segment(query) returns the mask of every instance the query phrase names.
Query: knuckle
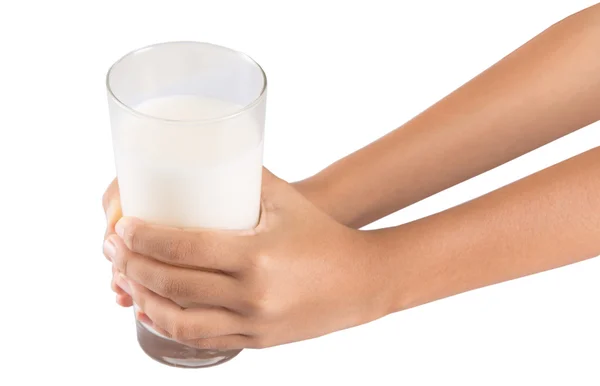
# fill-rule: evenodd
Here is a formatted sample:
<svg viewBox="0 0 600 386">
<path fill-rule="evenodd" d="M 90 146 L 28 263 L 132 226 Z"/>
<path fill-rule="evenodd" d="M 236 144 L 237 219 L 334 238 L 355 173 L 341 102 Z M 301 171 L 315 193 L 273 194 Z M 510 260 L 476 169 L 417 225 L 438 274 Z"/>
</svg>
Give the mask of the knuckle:
<svg viewBox="0 0 600 386">
<path fill-rule="evenodd" d="M 188 330 L 186 322 L 177 314 L 172 317 L 172 320 L 170 324 L 170 328 L 167 330 L 173 339 L 179 341 L 186 340 L 188 334 Z"/>
<path fill-rule="evenodd" d="M 190 282 L 189 295 L 203 301 L 209 301 L 218 299 L 222 299 L 233 291 L 232 287 L 226 282 L 214 282 L 206 280 L 201 282 L 200 280 L 196 282 Z"/>
<path fill-rule="evenodd" d="M 205 340 L 219 336 L 219 327 L 204 320 L 199 322 L 194 323 L 191 329 L 189 329 L 190 334 L 188 334 L 188 338 L 194 338 L 200 340 Z"/>
<path fill-rule="evenodd" d="M 168 298 L 178 298 L 187 296 L 188 292 L 185 284 L 177 280 L 170 277 L 164 272 L 157 274 L 156 278 L 157 292 L 162 295 Z"/>
<path fill-rule="evenodd" d="M 260 320 L 270 320 L 276 317 L 279 313 L 279 308 L 268 292 L 263 290 L 259 290 L 254 292 L 246 302 L 250 315 Z"/>
<path fill-rule="evenodd" d="M 271 283 L 269 279 L 269 275 L 264 272 L 257 272 L 246 278 L 244 295 L 241 299 L 242 303 L 241 306 L 246 309 L 247 313 L 254 318 L 261 320 L 270 320 L 277 317 L 280 313 L 281 307 L 278 300 L 281 296 L 277 296 L 277 291 Z"/>
<path fill-rule="evenodd" d="M 114 264 L 116 265 L 116 269 L 126 276 L 128 275 L 129 271 L 130 253 L 129 255 L 128 251 L 123 248 L 117 248 L 115 253 Z"/>
<path fill-rule="evenodd" d="M 253 273 L 253 274 L 257 276 L 261 276 L 265 274 L 269 270 L 272 265 L 272 259 L 270 255 L 265 253 L 256 253 L 249 256 L 248 261 L 250 265 L 250 269 Z"/>
<path fill-rule="evenodd" d="M 124 229 L 123 240 L 127 247 L 133 250 L 138 246 L 139 242 L 139 224 L 134 221 L 128 221 Z"/>
<path fill-rule="evenodd" d="M 167 244 L 166 249 L 166 253 L 169 258 L 174 262 L 186 260 L 187 257 L 190 256 L 193 250 L 193 244 L 190 240 L 184 239 L 171 239 Z"/>
</svg>

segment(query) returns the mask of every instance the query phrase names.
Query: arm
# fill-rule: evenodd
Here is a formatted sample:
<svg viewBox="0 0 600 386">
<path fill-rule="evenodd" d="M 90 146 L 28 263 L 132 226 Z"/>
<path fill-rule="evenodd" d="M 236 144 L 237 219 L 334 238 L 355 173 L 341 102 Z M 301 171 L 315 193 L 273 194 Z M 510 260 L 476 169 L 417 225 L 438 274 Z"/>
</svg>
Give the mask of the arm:
<svg viewBox="0 0 600 386">
<path fill-rule="evenodd" d="M 175 229 L 144 223 L 137 219 L 121 218 L 115 228 L 117 235 L 110 235 L 105 250 L 118 272 L 116 285 L 131 296 L 143 312 L 137 318 L 165 335 L 191 346 L 209 349 L 234 349 L 271 346 L 312 338 L 373 320 L 390 313 L 477 288 L 580 261 L 600 253 L 600 147 L 472 201 L 426 218 L 394 228 L 371 231 L 356 230 L 341 225 L 322 212 L 286 183 L 265 172 L 263 183 L 263 211 L 259 225 L 252 231 L 229 232 Z M 216 306 L 207 309 L 198 304 Z"/>
<path fill-rule="evenodd" d="M 399 227 L 367 232 L 372 241 L 389 260 L 396 278 L 392 296 L 393 312 L 470 290 L 574 263 L 600 254 L 600 148 L 596 148 L 472 201 L 432 216 Z"/>
<path fill-rule="evenodd" d="M 296 183 L 297 188 L 308 198 L 339 221 L 354 227 L 360 227 L 508 161 L 600 119 L 600 52 L 600 5 L 595 5 L 557 23 L 460 88 L 403 126 L 364 148 L 335 163 L 311 178 Z"/>
<path fill-rule="evenodd" d="M 123 217 L 105 241 L 105 252 L 115 267 L 117 286 L 132 296 L 145 314 L 139 317 L 166 335 L 190 345 L 208 349 L 228 349 L 269 346 L 310 338 L 363 323 L 393 312 L 480 287 L 576 262 L 600 254 L 600 216 L 596 210 L 600 205 L 600 150 L 596 149 L 468 203 L 400 227 L 366 232 L 344 227 L 317 209 L 310 201 L 267 172 L 263 180 L 263 210 L 260 223 L 253 231 L 229 232 L 172 229 Z M 337 219 L 356 227 L 487 169 L 596 120 L 600 75 L 598 60 L 592 60 L 598 44 L 599 5 L 559 23 L 468 84 L 398 130 L 297 186 L 303 194 Z M 419 186 L 412 192 L 397 187 L 407 181 Z M 418 173 L 410 170 L 413 163 L 422 166 Z M 216 305 L 208 310 L 196 304 Z"/>
</svg>

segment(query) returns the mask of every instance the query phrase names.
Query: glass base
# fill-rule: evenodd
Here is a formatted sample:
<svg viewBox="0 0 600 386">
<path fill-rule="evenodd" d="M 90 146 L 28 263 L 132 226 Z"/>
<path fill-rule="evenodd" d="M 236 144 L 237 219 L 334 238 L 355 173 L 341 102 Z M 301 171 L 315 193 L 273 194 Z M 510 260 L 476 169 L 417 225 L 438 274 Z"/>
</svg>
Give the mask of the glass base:
<svg viewBox="0 0 600 386">
<path fill-rule="evenodd" d="M 147 355 L 160 363 L 174 367 L 185 368 L 203 368 L 218 365 L 226 362 L 239 354 L 241 350 L 220 351 L 214 350 L 202 350 L 187 346 L 159 335 L 151 331 L 144 325 L 140 322 L 136 320 L 137 335 L 138 341 L 140 346 Z"/>
</svg>

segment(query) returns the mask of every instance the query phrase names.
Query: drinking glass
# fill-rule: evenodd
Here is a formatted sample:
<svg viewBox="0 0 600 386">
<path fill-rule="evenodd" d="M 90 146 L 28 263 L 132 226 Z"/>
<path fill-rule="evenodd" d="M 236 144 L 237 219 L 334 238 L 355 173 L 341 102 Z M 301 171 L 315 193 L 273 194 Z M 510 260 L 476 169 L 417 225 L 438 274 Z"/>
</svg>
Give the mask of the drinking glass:
<svg viewBox="0 0 600 386">
<path fill-rule="evenodd" d="M 221 46 L 198 42 L 168 42 L 142 48 L 125 55 L 109 69 L 106 81 L 114 154 L 123 214 L 158 224 L 183 228 L 248 229 L 255 226 L 259 218 L 266 94 L 266 77 L 260 66 L 247 55 Z M 220 364 L 236 356 L 241 350 L 226 351 L 200 350 L 165 337 L 136 318 L 138 342 L 145 353 L 157 361 L 171 366 L 197 368 Z M 182 305 L 200 307 L 206 305 Z"/>
</svg>

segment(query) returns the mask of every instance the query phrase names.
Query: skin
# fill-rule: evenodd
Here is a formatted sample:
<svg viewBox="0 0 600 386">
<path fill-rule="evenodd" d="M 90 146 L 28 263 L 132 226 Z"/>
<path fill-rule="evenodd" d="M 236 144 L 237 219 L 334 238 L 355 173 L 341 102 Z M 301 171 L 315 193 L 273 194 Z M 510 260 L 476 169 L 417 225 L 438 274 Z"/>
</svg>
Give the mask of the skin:
<svg viewBox="0 0 600 386">
<path fill-rule="evenodd" d="M 214 349 L 261 348 L 312 338 L 368 322 L 391 313 L 478 288 L 574 263 L 600 254 L 600 215 L 595 209 L 600 207 L 600 148 L 596 148 L 474 200 L 426 218 L 391 228 L 363 232 L 357 228 L 485 171 L 600 119 L 600 53 L 600 4 L 562 20 L 400 128 L 306 180 L 291 185 L 264 170 L 261 219 L 255 229 L 244 231 L 215 231 L 169 228 L 121 216 L 117 182 L 112 182 L 103 199 L 108 222 L 103 251 L 113 265 L 113 285 L 119 305 L 128 306 L 134 301 L 142 311 L 137 317 L 168 336 L 190 346 Z"/>
<path fill-rule="evenodd" d="M 484 172 L 600 119 L 600 56 L 597 49 L 600 43 L 600 5 L 595 5 L 557 23 L 398 129 L 353 154 L 338 161 L 315 176 L 299 183 L 300 190 L 312 201 L 339 221 L 353 227 L 361 227 L 420 200 Z"/>
</svg>

